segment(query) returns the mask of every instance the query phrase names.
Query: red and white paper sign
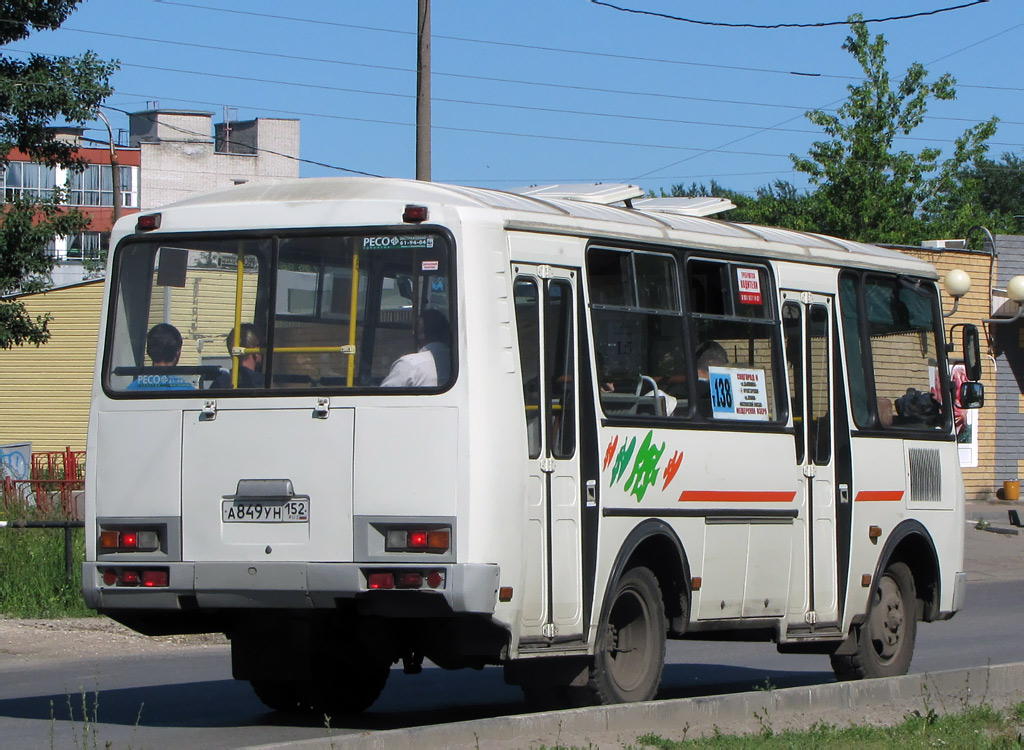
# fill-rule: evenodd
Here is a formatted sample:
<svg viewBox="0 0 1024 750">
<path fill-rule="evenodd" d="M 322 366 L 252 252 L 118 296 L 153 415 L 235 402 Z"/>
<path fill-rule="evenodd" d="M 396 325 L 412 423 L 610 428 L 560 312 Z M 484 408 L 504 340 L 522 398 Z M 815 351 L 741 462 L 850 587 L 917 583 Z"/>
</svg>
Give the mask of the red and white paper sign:
<svg viewBox="0 0 1024 750">
<path fill-rule="evenodd" d="M 762 300 L 759 272 L 757 269 L 745 268 L 736 268 L 740 303 L 748 305 L 762 305 Z"/>
</svg>

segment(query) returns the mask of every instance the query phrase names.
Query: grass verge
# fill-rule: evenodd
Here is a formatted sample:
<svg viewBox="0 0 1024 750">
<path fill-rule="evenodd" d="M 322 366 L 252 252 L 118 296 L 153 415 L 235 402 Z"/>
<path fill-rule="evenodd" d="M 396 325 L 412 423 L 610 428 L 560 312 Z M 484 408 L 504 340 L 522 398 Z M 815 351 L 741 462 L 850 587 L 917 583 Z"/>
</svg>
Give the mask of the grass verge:
<svg viewBox="0 0 1024 750">
<path fill-rule="evenodd" d="M 69 578 L 65 573 L 64 529 L 20 528 L 0 527 L 0 614 L 11 617 L 38 618 L 82 617 L 94 614 L 85 607 L 81 592 L 81 568 L 84 557 L 84 533 L 82 529 L 72 529 L 72 574 Z M 0 520 L 37 520 L 37 513 L 18 513 L 16 517 L 0 516 Z"/>
<path fill-rule="evenodd" d="M 717 750 L 732 750 L 776 748 L 863 748 L 899 748 L 903 750 L 941 747 L 964 748 L 1019 748 L 1024 746 L 1024 703 L 1019 703 L 1004 712 L 986 704 L 966 708 L 962 713 L 941 715 L 929 709 L 925 712 L 915 711 L 905 717 L 904 721 L 893 727 L 856 726 L 842 727 L 821 723 L 803 731 L 774 731 L 767 722 L 761 721 L 761 732 L 739 736 L 726 735 L 718 730 L 710 737 L 685 739 L 674 740 L 651 734 L 638 736 L 636 745 L 624 747 L 636 750 L 651 748 L 666 750 L 710 748 Z"/>
</svg>

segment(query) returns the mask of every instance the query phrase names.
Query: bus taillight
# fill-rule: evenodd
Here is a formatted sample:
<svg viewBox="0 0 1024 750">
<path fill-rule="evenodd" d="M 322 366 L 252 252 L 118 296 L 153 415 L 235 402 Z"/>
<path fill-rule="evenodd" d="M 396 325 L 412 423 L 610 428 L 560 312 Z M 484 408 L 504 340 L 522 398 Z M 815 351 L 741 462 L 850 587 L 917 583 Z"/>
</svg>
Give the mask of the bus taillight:
<svg viewBox="0 0 1024 750">
<path fill-rule="evenodd" d="M 398 529 L 392 528 L 387 531 L 385 539 L 385 547 L 387 552 L 423 552 L 442 553 L 447 552 L 450 546 L 450 532 L 449 528 L 439 529 Z"/>
</svg>

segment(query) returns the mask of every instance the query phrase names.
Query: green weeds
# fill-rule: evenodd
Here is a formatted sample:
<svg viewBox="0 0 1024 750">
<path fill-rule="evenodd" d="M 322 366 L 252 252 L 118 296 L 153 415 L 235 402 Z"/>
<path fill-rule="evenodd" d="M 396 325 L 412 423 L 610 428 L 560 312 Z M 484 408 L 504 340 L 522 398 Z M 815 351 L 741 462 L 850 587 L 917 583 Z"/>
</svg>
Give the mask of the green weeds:
<svg viewBox="0 0 1024 750">
<path fill-rule="evenodd" d="M 0 606 L 0 616 L 36 618 L 78 617 L 93 614 L 85 606 L 81 593 L 81 567 L 84 556 L 84 535 L 82 529 L 72 529 L 72 575 L 68 577 L 65 571 L 65 533 L 63 529 L 7 527 L 0 528 Z M 0 521 L 42 520 L 34 508 L 8 511 L 0 515 Z"/>
<path fill-rule="evenodd" d="M 846 748 L 850 747 L 883 749 L 897 747 L 906 750 L 941 747 L 996 749 L 1024 747 L 1024 703 L 1020 703 L 1005 711 L 1000 711 L 988 704 L 966 707 L 961 713 L 941 715 L 930 708 L 908 714 L 901 723 L 893 727 L 852 726 L 843 728 L 828 724 L 819 723 L 804 731 L 766 729 L 766 717 L 758 717 L 762 730 L 751 735 L 731 736 L 717 732 L 707 738 L 671 740 L 652 733 L 637 738 L 637 748 L 655 748 L 662 750 L 713 748 L 717 750 L 738 750 L 772 748 Z"/>
</svg>

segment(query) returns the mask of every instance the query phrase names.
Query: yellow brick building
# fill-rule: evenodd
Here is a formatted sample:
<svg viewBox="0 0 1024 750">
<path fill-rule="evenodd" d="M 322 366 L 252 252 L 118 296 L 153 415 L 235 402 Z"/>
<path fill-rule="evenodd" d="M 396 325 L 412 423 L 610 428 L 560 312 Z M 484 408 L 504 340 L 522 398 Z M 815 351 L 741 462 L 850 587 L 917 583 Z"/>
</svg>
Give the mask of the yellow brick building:
<svg viewBox="0 0 1024 750">
<path fill-rule="evenodd" d="M 0 351 L 0 444 L 31 442 L 34 451 L 85 450 L 90 399 L 104 285 L 102 279 L 18 297 L 32 317 L 50 314 L 51 341 L 39 347 L 28 345 Z"/>
</svg>

